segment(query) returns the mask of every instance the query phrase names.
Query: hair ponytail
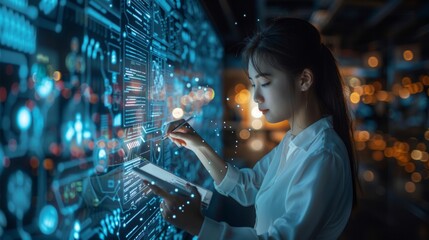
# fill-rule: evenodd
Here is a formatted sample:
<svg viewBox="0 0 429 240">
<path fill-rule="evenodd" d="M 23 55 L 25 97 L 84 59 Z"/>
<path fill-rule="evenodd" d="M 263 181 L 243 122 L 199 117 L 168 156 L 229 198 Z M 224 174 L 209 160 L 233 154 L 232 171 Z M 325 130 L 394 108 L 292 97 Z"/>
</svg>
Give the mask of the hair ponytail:
<svg viewBox="0 0 429 240">
<path fill-rule="evenodd" d="M 345 87 L 341 76 L 338 69 L 336 60 L 330 50 L 321 42 L 320 49 L 320 76 L 322 79 L 315 80 L 315 88 L 317 96 L 322 102 L 326 112 L 333 117 L 333 125 L 334 129 L 342 140 L 347 148 L 351 171 L 354 191 L 353 192 L 353 206 L 357 206 L 357 198 L 356 189 L 359 185 L 357 179 L 357 166 L 352 136 L 353 132 L 352 123 L 346 100 L 344 93 Z"/>
</svg>

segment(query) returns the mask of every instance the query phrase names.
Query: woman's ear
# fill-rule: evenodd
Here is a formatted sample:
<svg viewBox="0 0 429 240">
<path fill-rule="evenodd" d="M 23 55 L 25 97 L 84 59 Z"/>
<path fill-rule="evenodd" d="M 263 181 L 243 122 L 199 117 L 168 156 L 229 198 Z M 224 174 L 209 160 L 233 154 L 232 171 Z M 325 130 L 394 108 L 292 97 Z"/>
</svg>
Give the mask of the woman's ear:
<svg viewBox="0 0 429 240">
<path fill-rule="evenodd" d="M 312 71 L 310 69 L 306 68 L 302 71 L 298 84 L 299 82 L 299 89 L 304 92 L 304 91 L 308 91 L 312 85 L 314 80 L 314 76 Z"/>
</svg>

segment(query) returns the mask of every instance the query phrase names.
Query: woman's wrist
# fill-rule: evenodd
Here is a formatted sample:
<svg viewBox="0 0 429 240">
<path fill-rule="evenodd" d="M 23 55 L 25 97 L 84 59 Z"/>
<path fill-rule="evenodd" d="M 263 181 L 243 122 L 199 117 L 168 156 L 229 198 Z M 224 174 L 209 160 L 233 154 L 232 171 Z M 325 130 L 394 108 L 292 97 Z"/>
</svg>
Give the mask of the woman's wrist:
<svg viewBox="0 0 429 240">
<path fill-rule="evenodd" d="M 207 149 L 211 148 L 209 144 L 207 144 L 207 142 L 203 139 L 201 139 L 201 141 L 195 144 L 193 144 L 192 148 L 189 149 L 193 151 L 193 152 L 197 154 L 198 153 L 200 153 L 205 150 L 203 149 Z"/>
<path fill-rule="evenodd" d="M 193 223 L 191 227 L 192 228 L 188 230 L 190 234 L 195 235 L 193 236 L 198 236 L 201 230 L 202 226 L 204 222 L 204 216 L 200 215 L 197 219 L 196 218 L 194 222 L 193 220 Z"/>
</svg>

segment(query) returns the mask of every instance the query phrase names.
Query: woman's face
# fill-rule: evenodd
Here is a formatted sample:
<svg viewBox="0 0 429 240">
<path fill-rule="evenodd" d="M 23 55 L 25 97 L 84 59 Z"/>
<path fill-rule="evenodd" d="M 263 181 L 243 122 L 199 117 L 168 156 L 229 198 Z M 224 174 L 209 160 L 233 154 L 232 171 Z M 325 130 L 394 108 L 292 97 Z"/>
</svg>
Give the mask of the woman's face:
<svg viewBox="0 0 429 240">
<path fill-rule="evenodd" d="M 257 72 L 251 61 L 249 61 L 248 70 L 249 78 L 253 88 L 253 97 L 255 102 L 258 103 L 259 110 L 264 114 L 268 122 L 274 123 L 290 119 L 293 111 L 292 106 L 295 104 L 292 104 L 293 94 L 294 82 L 286 73 L 269 65 L 262 62 L 258 65 L 261 73 Z"/>
</svg>

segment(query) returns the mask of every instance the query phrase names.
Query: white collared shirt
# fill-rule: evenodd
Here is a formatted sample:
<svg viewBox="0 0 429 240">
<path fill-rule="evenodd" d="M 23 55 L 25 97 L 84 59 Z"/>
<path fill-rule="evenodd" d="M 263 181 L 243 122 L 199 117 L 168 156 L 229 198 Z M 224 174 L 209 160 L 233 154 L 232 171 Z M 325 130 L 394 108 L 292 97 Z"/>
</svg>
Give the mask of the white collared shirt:
<svg viewBox="0 0 429 240">
<path fill-rule="evenodd" d="M 332 117 L 327 117 L 319 120 L 302 131 L 295 137 L 288 132 L 279 144 L 252 168 L 244 168 L 239 170 L 228 164 L 228 169 L 225 177 L 219 185 L 215 185 L 216 190 L 223 195 L 230 196 L 244 206 L 255 205 L 256 213 L 256 222 L 254 228 L 246 227 L 232 227 L 223 222 L 218 222 L 206 217 L 199 234 L 199 239 L 308 239 L 337 239 L 345 228 L 351 212 L 353 195 L 352 181 L 347 150 L 344 144 L 332 127 Z"/>
</svg>

